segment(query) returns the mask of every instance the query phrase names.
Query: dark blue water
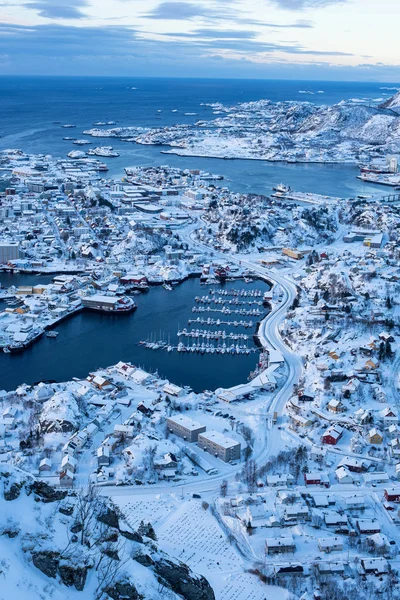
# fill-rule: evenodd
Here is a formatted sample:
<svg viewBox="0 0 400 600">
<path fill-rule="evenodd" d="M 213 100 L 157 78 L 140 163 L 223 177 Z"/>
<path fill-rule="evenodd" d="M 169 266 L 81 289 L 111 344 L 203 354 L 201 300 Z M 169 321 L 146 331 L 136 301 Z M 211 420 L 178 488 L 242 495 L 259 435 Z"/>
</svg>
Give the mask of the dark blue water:
<svg viewBox="0 0 400 600">
<path fill-rule="evenodd" d="M 261 99 L 307 101 L 317 103 L 332 104 L 344 99 L 361 98 L 372 100 L 390 96 L 393 92 L 379 88 L 396 84 L 369 83 L 285 81 L 128 78 L 72 78 L 2 77 L 0 82 L 0 149 L 18 147 L 29 153 L 42 153 L 63 156 L 76 147 L 71 142 L 62 140 L 64 136 L 82 137 L 82 132 L 98 121 L 117 121 L 118 125 L 161 127 L 178 123 L 192 123 L 199 119 L 213 119 L 213 114 L 201 103 L 218 102 L 231 105 L 241 102 Z M 283 181 L 299 191 L 309 191 L 329 195 L 351 196 L 380 189 L 356 180 L 356 167 L 324 165 L 291 165 L 251 161 L 229 161 L 181 157 L 161 154 L 160 147 L 144 146 L 111 140 L 112 145 L 122 154 L 119 158 L 108 160 L 110 176 L 122 176 L 124 166 L 167 164 L 184 168 L 199 168 L 223 174 L 232 189 L 243 192 L 269 193 L 273 185 Z M 77 129 L 64 129 L 54 121 L 77 124 Z M 323 90 L 324 94 L 305 95 L 300 90 L 316 91 Z M 196 112 L 197 116 L 185 116 L 184 112 Z"/>
<path fill-rule="evenodd" d="M 113 315 L 84 311 L 57 325 L 59 336 L 55 339 L 44 337 L 21 353 L 5 354 L 0 351 L 0 389 L 14 389 L 23 382 L 30 384 L 42 380 L 66 381 L 74 377 L 85 377 L 94 369 L 115 364 L 120 360 L 129 361 L 148 370 L 157 371 L 176 384 L 190 385 L 195 391 L 233 386 L 246 381 L 249 374 L 257 365 L 258 353 L 237 356 L 167 352 L 162 350 L 150 351 L 137 343 L 142 340 L 163 338 L 176 346 L 178 329 L 188 328 L 188 319 L 197 318 L 198 314 L 191 312 L 195 296 L 208 294 L 210 287 L 200 285 L 199 279 L 189 279 L 171 292 L 159 287 L 151 288 L 149 292 L 134 297 L 138 307 L 136 311 L 128 315 Z M 219 313 L 205 313 L 200 315 L 216 319 L 253 321 L 253 330 L 239 327 L 219 326 L 209 326 L 210 331 L 221 330 L 251 334 L 255 328 L 257 318 L 232 315 L 226 318 Z M 262 282 L 247 284 L 240 282 L 227 282 L 224 289 L 234 288 L 257 289 L 264 291 L 269 288 Z M 195 325 L 199 329 L 208 329 L 203 325 Z M 254 347 L 251 338 L 247 345 Z"/>
</svg>

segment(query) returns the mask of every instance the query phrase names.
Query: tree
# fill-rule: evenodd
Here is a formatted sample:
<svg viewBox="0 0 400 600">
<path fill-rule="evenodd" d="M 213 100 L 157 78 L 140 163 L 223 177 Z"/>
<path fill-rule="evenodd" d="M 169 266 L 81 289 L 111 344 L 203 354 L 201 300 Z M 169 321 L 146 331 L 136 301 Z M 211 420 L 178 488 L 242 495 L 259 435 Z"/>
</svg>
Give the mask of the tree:
<svg viewBox="0 0 400 600">
<path fill-rule="evenodd" d="M 254 459 L 250 459 L 245 462 L 242 473 L 243 480 L 246 484 L 249 492 L 254 492 L 256 488 L 257 480 L 257 466 Z"/>
<path fill-rule="evenodd" d="M 228 492 L 228 481 L 225 479 L 224 479 L 221 484 L 220 489 L 220 493 L 221 497 L 226 497 Z"/>
</svg>

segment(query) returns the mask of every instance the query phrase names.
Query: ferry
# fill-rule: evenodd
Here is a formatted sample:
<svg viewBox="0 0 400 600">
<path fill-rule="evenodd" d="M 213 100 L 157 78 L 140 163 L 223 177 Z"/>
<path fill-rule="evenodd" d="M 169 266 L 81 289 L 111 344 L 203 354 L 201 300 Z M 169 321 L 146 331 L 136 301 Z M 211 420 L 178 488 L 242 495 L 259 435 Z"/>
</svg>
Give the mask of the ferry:
<svg viewBox="0 0 400 600">
<path fill-rule="evenodd" d="M 291 190 L 290 186 L 288 186 L 282 183 L 281 183 L 274 187 L 273 186 L 273 190 L 280 193 L 284 194 L 290 192 Z"/>
<path fill-rule="evenodd" d="M 116 314 L 128 313 L 136 309 L 136 305 L 132 298 L 125 296 L 105 295 L 96 294 L 82 298 L 82 305 L 86 308 L 102 312 Z"/>
</svg>

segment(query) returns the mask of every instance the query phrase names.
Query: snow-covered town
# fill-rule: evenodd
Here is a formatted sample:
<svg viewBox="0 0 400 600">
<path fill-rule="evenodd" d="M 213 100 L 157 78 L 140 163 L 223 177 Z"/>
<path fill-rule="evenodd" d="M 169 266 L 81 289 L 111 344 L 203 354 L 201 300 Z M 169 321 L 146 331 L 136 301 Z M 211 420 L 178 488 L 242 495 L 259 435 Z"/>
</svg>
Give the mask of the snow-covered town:
<svg viewBox="0 0 400 600">
<path fill-rule="evenodd" d="M 0 348 L 2 352 L 0 383 L 0 557 L 1 597 L 10 598 L 16 585 L 27 598 L 69 598 L 123 599 L 252 600 L 309 600 L 399 598 L 400 556 L 400 270 L 400 194 L 371 184 L 367 193 L 349 197 L 298 191 L 283 183 L 261 194 L 232 192 L 218 173 L 164 166 L 126 167 L 124 177 L 107 177 L 107 165 L 92 157 L 117 157 L 109 145 L 59 158 L 10 149 L 0 152 Z M 221 141 L 221 129 L 230 130 L 225 139 L 238 157 L 248 143 L 257 159 L 282 160 L 282 151 L 266 156 L 266 146 L 276 146 L 278 136 L 296 139 L 286 160 L 358 161 L 364 181 L 396 186 L 398 151 L 396 133 L 399 95 L 377 107 L 344 104 L 327 108 L 258 102 L 237 107 L 211 106 L 219 115 L 213 129 L 219 152 L 228 153 Z M 148 310 L 147 338 L 135 338 L 141 361 L 115 356 L 114 363 L 100 365 L 93 346 L 89 371 L 75 375 L 86 340 L 76 338 L 74 366 L 61 356 L 65 323 L 95 311 L 111 321 L 97 321 L 96 329 L 135 319 Z M 28 377 L 22 358 L 40 354 L 43 340 L 48 337 L 70 376 L 63 379 Z M 199 133 L 143 131 L 135 142 L 188 147 L 176 135 L 190 136 L 193 154 L 203 145 L 215 156 L 210 134 L 197 124 Z M 245 359 L 252 367 L 237 385 L 207 387 L 207 368 L 233 373 Z M 321 142 L 344 110 L 353 141 L 345 129 L 322 150 L 307 135 L 307 119 L 313 122 L 313 134 Z M 188 385 L 165 375 L 166 357 L 186 371 L 190 355 L 200 384 Z M 175 333 L 154 332 L 151 312 L 158 289 Z M 183 285 L 194 278 L 199 289 L 180 324 Z M 83 136 L 128 137 L 127 131 L 97 129 L 115 124 L 103 122 Z M 9 385 L 8 373 L 18 369 L 19 385 Z M 241 135 L 241 120 L 250 121 L 248 140 Z M 263 131 L 264 144 L 253 142 Z"/>
</svg>

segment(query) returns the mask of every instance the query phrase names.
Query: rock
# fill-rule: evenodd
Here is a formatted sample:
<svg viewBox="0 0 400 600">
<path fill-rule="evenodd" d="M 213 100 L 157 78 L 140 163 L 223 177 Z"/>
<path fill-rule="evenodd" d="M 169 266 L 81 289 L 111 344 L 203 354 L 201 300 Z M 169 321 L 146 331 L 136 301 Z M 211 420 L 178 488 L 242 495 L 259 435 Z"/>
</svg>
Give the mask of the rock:
<svg viewBox="0 0 400 600">
<path fill-rule="evenodd" d="M 74 586 L 78 591 L 82 591 L 85 585 L 88 571 L 90 567 L 86 566 L 81 566 L 73 565 L 67 562 L 68 561 L 63 561 L 58 568 L 58 572 L 60 576 L 62 581 L 65 585 L 69 587 Z"/>
<path fill-rule="evenodd" d="M 59 512 L 67 516 L 71 516 L 72 515 L 74 510 L 74 505 L 72 504 L 67 501 L 60 504 L 59 508 Z"/>
<path fill-rule="evenodd" d="M 124 580 L 116 583 L 112 586 L 107 587 L 104 591 L 109 596 L 114 600 L 141 600 L 143 597 L 138 592 L 133 584 L 126 580 Z"/>
<path fill-rule="evenodd" d="M 12 501 L 16 499 L 20 496 L 20 492 L 22 487 L 22 484 L 14 483 L 16 482 L 10 483 L 7 479 L 4 483 L 4 499 L 7 501 Z"/>
<path fill-rule="evenodd" d="M 119 533 L 117 530 L 112 530 L 105 536 L 104 541 L 109 542 L 116 542 L 118 541 Z"/>
<path fill-rule="evenodd" d="M 58 552 L 46 551 L 41 551 L 37 552 L 32 552 L 32 558 L 33 564 L 48 577 L 55 578 L 57 574 L 58 567 L 60 560 L 60 555 Z"/>
<path fill-rule="evenodd" d="M 133 556 L 133 559 L 143 566 L 148 567 L 152 566 L 154 565 L 154 561 L 148 554 L 144 554 L 139 552 Z"/>
<path fill-rule="evenodd" d="M 45 482 L 39 481 L 34 481 L 27 490 L 29 493 L 33 492 L 45 503 L 49 503 L 63 500 L 67 496 L 68 492 L 65 490 L 60 490 L 56 489 Z"/>
<path fill-rule="evenodd" d="M 137 532 L 134 532 L 126 530 L 119 529 L 120 534 L 127 539 L 134 542 L 143 543 L 143 539 L 141 535 Z"/>
<path fill-rule="evenodd" d="M 70 528 L 71 533 L 75 533 L 74 534 L 81 532 L 79 531 L 82 531 L 82 524 L 80 523 L 74 523 Z"/>
<path fill-rule="evenodd" d="M 20 532 L 20 528 L 19 528 L 15 526 L 10 526 L 3 528 L 0 532 L 1 535 L 5 535 L 12 539 L 16 537 L 17 537 Z"/>
<path fill-rule="evenodd" d="M 175 563 L 164 558 L 155 563 L 153 568 L 164 584 L 177 594 L 179 594 L 186 600 L 215 600 L 215 595 L 208 581 L 202 576 L 193 574 L 187 565 L 179 562 Z"/>
<path fill-rule="evenodd" d="M 114 528 L 119 529 L 119 520 L 118 516 L 117 511 L 111 508 L 107 507 L 97 516 L 97 520 L 109 526 Z"/>
<path fill-rule="evenodd" d="M 111 548 L 107 548 L 102 551 L 103 553 L 104 554 L 110 558 L 116 561 L 119 561 L 120 559 L 120 558 L 117 551 Z"/>
</svg>

